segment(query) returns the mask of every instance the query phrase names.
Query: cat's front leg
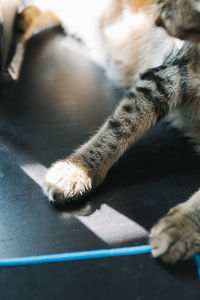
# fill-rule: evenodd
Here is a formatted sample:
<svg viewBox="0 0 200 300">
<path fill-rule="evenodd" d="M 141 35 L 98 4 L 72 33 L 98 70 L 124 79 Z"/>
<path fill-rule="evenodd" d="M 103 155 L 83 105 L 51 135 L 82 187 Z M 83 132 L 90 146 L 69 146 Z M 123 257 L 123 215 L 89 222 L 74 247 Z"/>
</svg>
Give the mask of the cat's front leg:
<svg viewBox="0 0 200 300">
<path fill-rule="evenodd" d="M 66 159 L 57 162 L 51 166 L 47 173 L 44 185 L 44 189 L 50 201 L 62 204 L 76 199 L 98 186 L 104 179 L 109 169 L 118 159 L 132 142 L 138 138 L 143 132 L 156 122 L 157 118 L 155 114 L 152 102 L 144 100 L 142 94 L 137 96 L 132 91 L 122 102 L 113 116 L 111 116 L 100 130 L 91 140 L 81 147 Z"/>
<path fill-rule="evenodd" d="M 110 168 L 119 158 L 131 144 L 162 117 L 166 114 L 181 101 L 182 91 L 179 68 L 177 61 L 173 60 L 175 62 L 148 71 L 143 74 L 137 85 L 131 92 L 127 94 L 125 98 L 117 108 L 115 112 L 107 121 L 94 137 L 76 151 L 69 157 L 52 165 L 47 173 L 44 185 L 44 190 L 50 201 L 59 204 L 63 204 L 76 199 L 87 193 L 92 189 L 96 187 L 102 182 Z"/>
<path fill-rule="evenodd" d="M 167 262 L 174 263 L 179 260 L 185 260 L 193 256 L 195 253 L 200 252 L 200 191 L 197 191 L 188 201 L 177 206 L 170 210 L 168 214 L 159 221 L 152 229 L 150 235 L 150 243 L 152 247 L 152 253 L 154 257 L 160 257 L 163 261 Z"/>
</svg>

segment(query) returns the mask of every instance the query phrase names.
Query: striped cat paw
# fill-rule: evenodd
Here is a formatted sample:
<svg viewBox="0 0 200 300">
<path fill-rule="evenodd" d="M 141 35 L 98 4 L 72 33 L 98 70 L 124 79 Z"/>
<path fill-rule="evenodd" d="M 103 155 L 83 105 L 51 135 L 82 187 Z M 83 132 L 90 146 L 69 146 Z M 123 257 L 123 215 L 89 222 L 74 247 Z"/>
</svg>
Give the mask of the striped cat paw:
<svg viewBox="0 0 200 300">
<path fill-rule="evenodd" d="M 197 219 L 197 214 L 192 212 L 188 210 L 186 205 L 182 204 L 177 206 L 174 208 L 152 228 L 150 235 L 150 243 L 152 247 L 152 256 L 161 258 L 164 261 L 170 263 L 174 263 L 179 260 L 185 260 L 191 257 L 196 253 L 200 251 L 200 215 Z"/>
<path fill-rule="evenodd" d="M 44 187 L 44 193 L 48 196 L 50 203 L 63 205 L 67 203 L 67 202 L 71 202 L 83 196 L 88 193 L 92 189 L 93 185 L 93 180 L 88 174 L 87 170 L 83 167 L 68 160 L 62 160 L 64 161 L 59 161 L 52 165 L 48 171 L 45 178 Z"/>
</svg>

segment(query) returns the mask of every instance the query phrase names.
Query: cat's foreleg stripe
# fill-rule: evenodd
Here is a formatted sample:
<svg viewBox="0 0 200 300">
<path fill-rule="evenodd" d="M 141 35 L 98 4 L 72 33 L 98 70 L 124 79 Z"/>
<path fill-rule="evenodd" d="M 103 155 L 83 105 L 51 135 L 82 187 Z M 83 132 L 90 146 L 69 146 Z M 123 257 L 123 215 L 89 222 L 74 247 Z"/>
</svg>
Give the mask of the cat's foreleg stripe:
<svg viewBox="0 0 200 300">
<path fill-rule="evenodd" d="M 138 92 L 143 94 L 146 99 L 152 101 L 152 103 L 154 99 L 153 98 L 152 91 L 153 90 L 147 87 L 145 87 L 137 86 L 136 89 Z"/>
<path fill-rule="evenodd" d="M 112 119 L 110 119 L 109 122 L 109 127 L 114 130 L 117 129 L 119 129 L 122 125 L 119 121 Z"/>
<path fill-rule="evenodd" d="M 122 106 L 122 109 L 127 113 L 132 113 L 133 111 L 133 107 L 130 105 L 126 105 Z"/>
<path fill-rule="evenodd" d="M 117 149 L 117 145 L 113 143 L 108 143 L 108 146 L 111 151 L 111 153 Z"/>
<path fill-rule="evenodd" d="M 166 96 L 167 94 L 166 83 L 166 79 L 161 77 L 161 76 L 155 73 L 155 70 L 151 69 L 141 75 L 140 78 L 142 80 L 153 81 L 151 82 L 155 83 L 156 87 L 158 91 L 162 96 Z"/>
<path fill-rule="evenodd" d="M 151 89 L 148 87 L 142 87 L 138 86 L 140 87 L 136 87 L 137 91 L 143 95 L 144 99 L 148 102 L 152 103 L 154 110 L 157 115 L 158 121 L 162 118 L 169 112 L 170 108 L 170 104 L 167 95 L 163 96 L 159 96 L 159 95 L 157 92 L 157 90 L 154 91 L 155 95 L 152 94 L 152 89 Z"/>
<path fill-rule="evenodd" d="M 134 92 L 132 91 L 127 91 L 124 96 L 125 96 L 126 99 L 134 100 L 132 99 L 136 98 L 136 96 Z"/>
<path fill-rule="evenodd" d="M 187 80 L 188 74 L 187 65 L 179 65 L 180 82 L 181 90 L 181 96 L 184 102 L 187 101 L 188 95 L 188 87 Z"/>
<path fill-rule="evenodd" d="M 95 166 L 95 164 L 93 164 L 92 165 L 91 160 L 90 158 L 90 162 L 88 158 L 89 157 L 87 157 L 83 154 L 81 155 L 83 159 L 92 170 Z"/>
</svg>

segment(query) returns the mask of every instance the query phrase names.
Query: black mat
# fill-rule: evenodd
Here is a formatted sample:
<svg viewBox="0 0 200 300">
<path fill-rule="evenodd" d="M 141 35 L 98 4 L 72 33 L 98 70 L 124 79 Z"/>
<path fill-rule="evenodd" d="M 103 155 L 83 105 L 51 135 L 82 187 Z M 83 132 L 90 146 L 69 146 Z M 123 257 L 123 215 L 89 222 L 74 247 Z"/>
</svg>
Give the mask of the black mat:
<svg viewBox="0 0 200 300">
<path fill-rule="evenodd" d="M 126 246 L 148 243 L 148 229 L 174 205 L 185 200 L 199 188 L 200 161 L 193 151 L 192 145 L 165 121 L 161 122 L 131 148 L 109 173 L 106 180 L 99 189 L 90 195 L 86 206 L 73 208 L 71 212 L 57 210 L 48 204 L 40 187 L 43 172 L 53 161 L 66 156 L 94 133 L 117 104 L 123 92 L 114 88 L 103 76 L 103 71 L 85 58 L 80 47 L 80 53 L 75 53 L 69 44 L 70 39 L 64 37 L 57 31 L 46 33 L 34 38 L 28 45 L 20 80 L 15 86 L 9 85 L 1 87 L 0 106 L 0 199 L 1 203 L 0 214 L 0 257 L 12 257 Z M 12 268 L 1 268 L 0 273 L 0 299 L 104 299 L 190 299 L 199 299 L 199 281 L 193 260 L 178 264 L 172 267 L 161 264 L 149 255 L 54 264 L 50 265 Z"/>
</svg>

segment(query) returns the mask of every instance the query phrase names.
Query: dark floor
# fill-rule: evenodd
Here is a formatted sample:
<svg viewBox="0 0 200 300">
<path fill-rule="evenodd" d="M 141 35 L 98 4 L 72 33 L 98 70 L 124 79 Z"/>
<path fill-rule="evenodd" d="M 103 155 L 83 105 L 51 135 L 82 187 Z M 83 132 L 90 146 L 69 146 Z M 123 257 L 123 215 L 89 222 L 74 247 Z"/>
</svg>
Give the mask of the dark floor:
<svg viewBox="0 0 200 300">
<path fill-rule="evenodd" d="M 186 200 L 199 187 L 200 161 L 193 151 L 190 143 L 164 121 L 160 123 L 127 152 L 117 165 L 113 167 L 103 185 L 88 197 L 88 203 L 80 208 L 76 207 L 68 211 L 59 211 L 49 205 L 41 190 L 42 179 L 47 167 L 54 161 L 64 157 L 95 132 L 119 101 L 120 93 L 103 76 L 103 72 L 80 53 L 75 53 L 69 44 L 69 40 L 57 32 L 48 32 L 34 38 L 28 45 L 20 80 L 16 85 L 5 85 L 1 87 L 0 108 L 0 202 L 0 257 L 12 257 L 66 252 L 144 244 L 148 242 L 148 229 L 176 203 Z M 137 300 L 150 299 L 199 299 L 199 281 L 193 260 L 171 267 L 161 264 L 148 255 L 130 257 L 114 258 L 23 267 L 2 268 L 0 272 L 0 299 L 116 299 L 133 299 Z"/>
</svg>

